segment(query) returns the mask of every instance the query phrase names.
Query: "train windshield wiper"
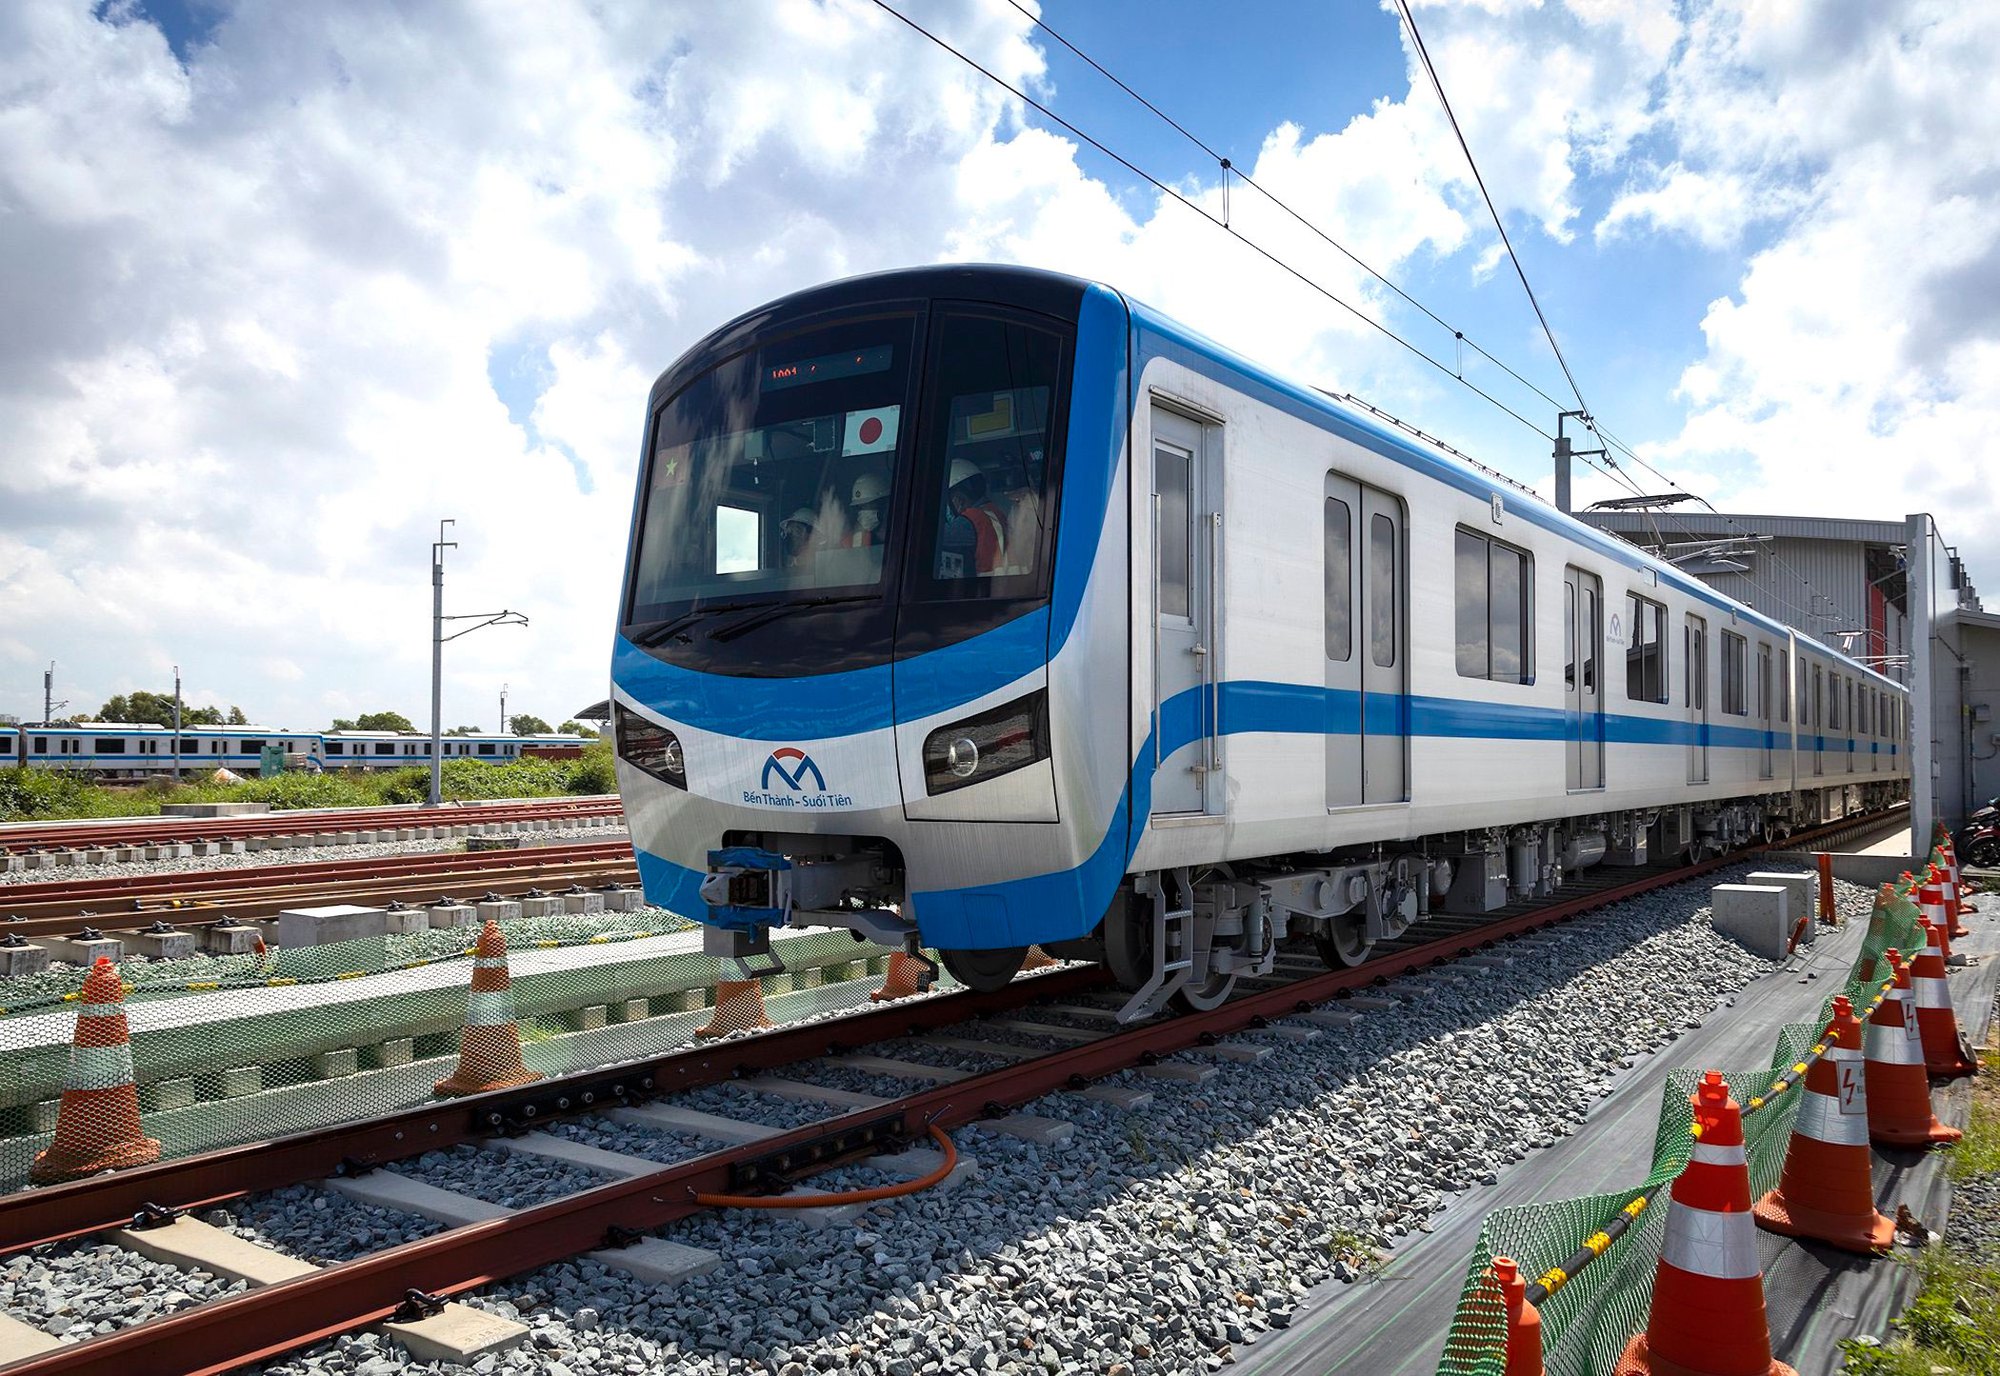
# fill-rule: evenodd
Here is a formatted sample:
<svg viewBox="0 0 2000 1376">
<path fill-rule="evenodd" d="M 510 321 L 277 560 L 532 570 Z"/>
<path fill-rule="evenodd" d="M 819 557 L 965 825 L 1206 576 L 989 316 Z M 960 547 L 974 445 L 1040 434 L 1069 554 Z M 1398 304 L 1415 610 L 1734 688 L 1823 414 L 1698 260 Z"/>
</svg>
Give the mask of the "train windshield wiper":
<svg viewBox="0 0 2000 1376">
<path fill-rule="evenodd" d="M 747 610 L 768 604 L 740 600 L 699 606 L 684 613 L 631 639 L 634 644 L 642 648 L 655 647 L 697 621 L 713 614 Z"/>
<path fill-rule="evenodd" d="M 874 594 L 830 595 L 783 602 L 763 607 L 744 618 L 710 633 L 709 640 L 726 642 L 782 615 L 804 608 L 873 601 Z"/>
</svg>

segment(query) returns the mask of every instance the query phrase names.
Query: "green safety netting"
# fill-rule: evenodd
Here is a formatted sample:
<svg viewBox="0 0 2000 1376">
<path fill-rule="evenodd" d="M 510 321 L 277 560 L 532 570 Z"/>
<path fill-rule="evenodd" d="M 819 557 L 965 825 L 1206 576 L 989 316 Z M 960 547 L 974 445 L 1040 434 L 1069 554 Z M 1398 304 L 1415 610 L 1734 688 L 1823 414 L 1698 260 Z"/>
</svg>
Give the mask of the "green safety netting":
<svg viewBox="0 0 2000 1376">
<path fill-rule="evenodd" d="M 1670 1072 L 1663 1093 L 1650 1174 L 1621 1193 L 1502 1208 L 1487 1217 L 1469 1260 L 1461 1296 L 1438 1369 L 1439 1376 L 1504 1376 L 1507 1312 L 1489 1267 L 1496 1256 L 1511 1256 L 1530 1280 L 1563 1263 L 1644 1196 L 1649 1202 L 1626 1232 L 1540 1304 L 1545 1367 L 1550 1376 L 1585 1376 L 1612 1369 L 1628 1340 L 1645 1325 L 1665 1223 L 1667 1186 L 1688 1162 L 1693 1139 L 1690 1095 L 1701 1071 L 1690 1067 Z M 1834 994 L 1826 997 L 1817 1021 L 1781 1027 L 1769 1066 L 1723 1072 L 1737 1101 L 1747 1109 L 1743 1120 L 1753 1193 L 1760 1194 L 1778 1184 L 1800 1095 L 1797 1088 L 1767 1098 L 1760 1109 L 1750 1105 L 1810 1054 L 1831 1017 Z M 1892 947 L 1907 956 L 1920 947 L 1919 914 L 1901 882 L 1881 890 L 1843 993 L 1864 1017 L 1889 973 L 1881 953 Z M 1877 979 L 1862 979 L 1865 969 L 1880 969 Z"/>
</svg>

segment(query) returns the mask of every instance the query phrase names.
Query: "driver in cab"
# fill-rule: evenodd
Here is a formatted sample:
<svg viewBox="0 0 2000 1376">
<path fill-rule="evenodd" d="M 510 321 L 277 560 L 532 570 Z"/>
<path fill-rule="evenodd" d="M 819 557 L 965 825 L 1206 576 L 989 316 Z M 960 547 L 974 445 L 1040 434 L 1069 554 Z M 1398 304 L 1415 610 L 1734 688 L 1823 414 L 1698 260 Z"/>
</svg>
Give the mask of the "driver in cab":
<svg viewBox="0 0 2000 1376">
<path fill-rule="evenodd" d="M 950 465 L 946 498 L 949 512 L 940 542 L 939 575 L 944 577 L 987 576 L 1001 570 L 1006 565 L 1007 515 L 989 498 L 987 477 L 977 464 L 965 459 L 954 459 Z"/>
</svg>

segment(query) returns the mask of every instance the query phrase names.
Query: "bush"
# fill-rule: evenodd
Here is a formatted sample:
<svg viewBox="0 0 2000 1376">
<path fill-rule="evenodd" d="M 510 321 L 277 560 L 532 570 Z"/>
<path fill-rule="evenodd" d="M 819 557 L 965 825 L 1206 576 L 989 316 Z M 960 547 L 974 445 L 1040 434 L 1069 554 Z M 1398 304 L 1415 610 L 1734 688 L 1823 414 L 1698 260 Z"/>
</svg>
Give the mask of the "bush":
<svg viewBox="0 0 2000 1376">
<path fill-rule="evenodd" d="M 573 794 L 612 794 L 619 790 L 612 747 L 609 741 L 599 741 L 585 747 L 580 757 L 569 762 L 567 791 Z"/>
</svg>

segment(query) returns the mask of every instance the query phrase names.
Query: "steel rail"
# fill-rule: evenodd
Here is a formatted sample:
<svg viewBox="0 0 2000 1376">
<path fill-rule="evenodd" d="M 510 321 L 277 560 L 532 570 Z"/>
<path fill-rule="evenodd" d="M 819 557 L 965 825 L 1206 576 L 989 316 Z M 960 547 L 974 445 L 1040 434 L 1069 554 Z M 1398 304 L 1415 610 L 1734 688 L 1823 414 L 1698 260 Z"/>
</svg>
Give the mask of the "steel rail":
<svg viewBox="0 0 2000 1376">
<path fill-rule="evenodd" d="M 484 1223 L 450 1230 L 317 1272 L 87 1340 L 11 1367 L 9 1376 L 127 1376 L 131 1370 L 176 1368 L 195 1376 L 227 1371 L 390 1316 L 412 1289 L 434 1296 L 454 1295 L 672 1222 L 702 1209 L 696 1194 L 730 1192 L 735 1169 L 794 1150 L 807 1157 L 813 1144 L 846 1129 L 891 1123 L 900 1137 L 913 1141 L 934 1125 L 949 1128 L 1321 1003 L 1340 994 L 1728 866 L 1775 846 L 1759 844 L 1688 866 L 1658 872 L 1398 950 L 1358 965 L 1251 992 L 1209 1010 L 1114 1031 L 1099 1039 L 643 1175 L 611 1183 Z M 301 1179 L 243 1179 L 242 1170 L 271 1173 L 260 1159 L 279 1152 L 296 1159 L 305 1140 L 320 1144 L 322 1165 L 328 1140 L 368 1134 L 393 1157 L 412 1155 L 508 1125 L 502 1103 L 520 1101 L 516 1091 L 468 1099 L 462 1107 L 318 1133 L 0 1200 L 0 1251 L 17 1249 L 15 1217 L 35 1213 L 57 1226 L 56 1237 L 95 1229 L 56 1221 L 81 1208 L 102 1219 L 101 1204 L 115 1195 L 132 1208 L 159 1201 L 134 1188 L 179 1172 L 185 1181 L 200 1172 L 218 1191 L 182 1206 L 204 1204 Z M 741 1067 L 760 1069 L 810 1056 L 808 1038 L 900 1035 L 875 1030 L 927 1012 L 954 1022 L 1012 994 L 1062 993 L 1102 981 L 1100 970 L 1053 971 L 988 995 L 959 994 L 672 1055 L 651 1064 L 663 1068 L 697 1055 L 711 1080 L 733 1073 L 716 1065 L 724 1050 Z M 413 1140 L 405 1126 L 383 1140 L 386 1124 L 425 1118 L 476 1129 L 452 1140 L 431 1129 Z M 1786 839 L 1786 848 L 1881 820 L 1849 819 Z M 589 1107 L 567 1081 L 536 1088 L 545 1094 L 571 1086 L 570 1111 Z M 232 1158 L 234 1175 L 209 1163 Z M 679 1085 L 711 1082 L 682 1076 Z"/>
<path fill-rule="evenodd" d="M 253 836 L 439 825 L 468 825 L 480 822 L 615 815 L 623 811 L 620 801 L 612 795 L 588 795 L 583 797 L 446 804 L 436 810 L 420 806 L 297 810 L 203 818 L 159 816 L 0 824 L 0 853 L 157 843 L 173 840 L 245 839 Z"/>
</svg>

